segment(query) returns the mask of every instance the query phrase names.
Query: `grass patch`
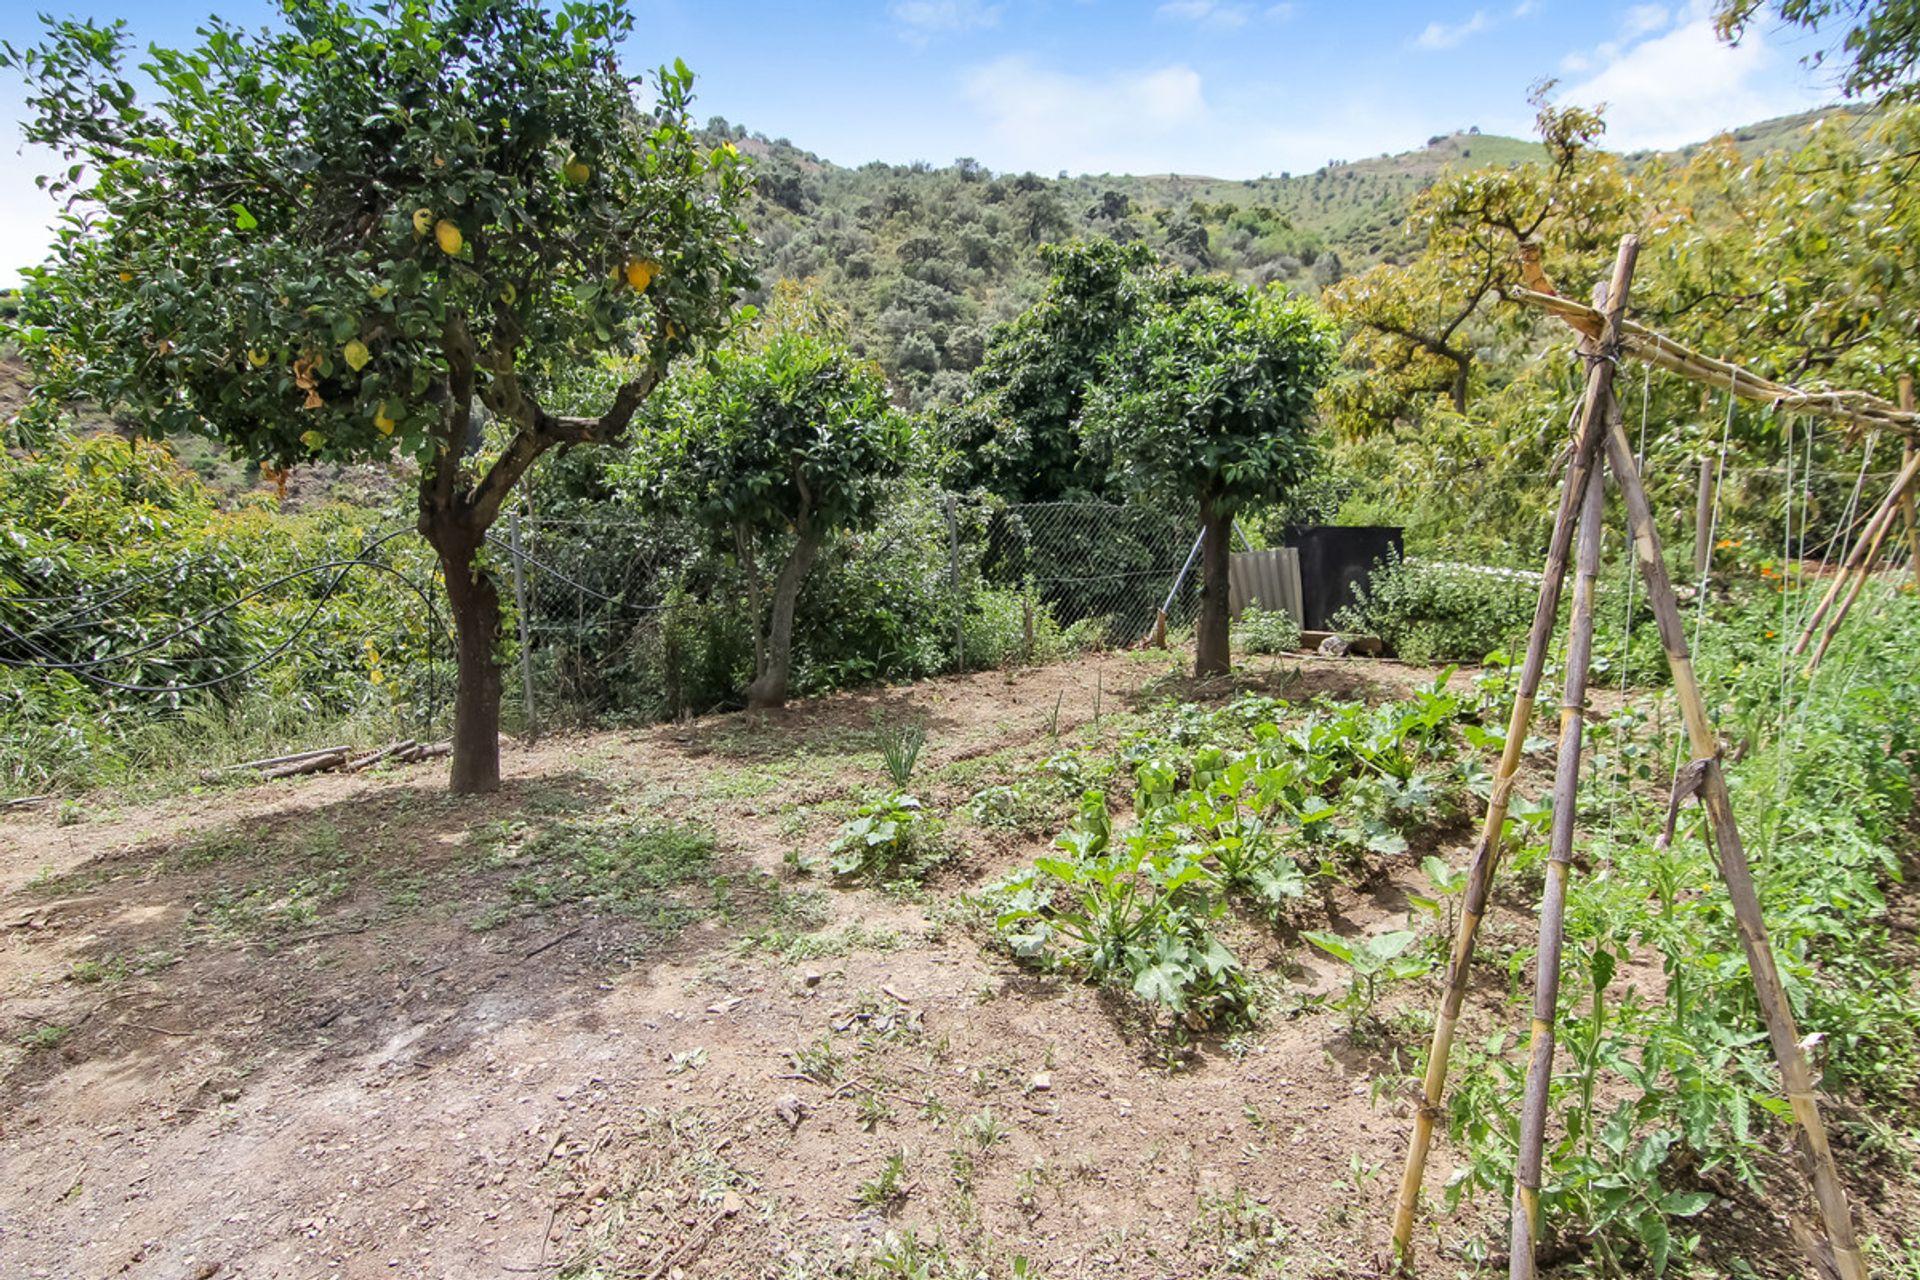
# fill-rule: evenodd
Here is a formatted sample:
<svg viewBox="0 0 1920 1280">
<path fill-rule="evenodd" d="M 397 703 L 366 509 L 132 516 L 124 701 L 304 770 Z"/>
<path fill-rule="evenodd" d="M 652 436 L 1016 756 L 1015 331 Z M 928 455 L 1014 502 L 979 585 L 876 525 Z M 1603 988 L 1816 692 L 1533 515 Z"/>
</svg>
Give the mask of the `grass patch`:
<svg viewBox="0 0 1920 1280">
<path fill-rule="evenodd" d="M 24 1049 L 30 1052 L 49 1050 L 57 1047 L 70 1037 L 74 1029 L 68 1026 L 53 1024 L 44 1024 L 22 1034 L 18 1039 L 18 1044 Z"/>
</svg>

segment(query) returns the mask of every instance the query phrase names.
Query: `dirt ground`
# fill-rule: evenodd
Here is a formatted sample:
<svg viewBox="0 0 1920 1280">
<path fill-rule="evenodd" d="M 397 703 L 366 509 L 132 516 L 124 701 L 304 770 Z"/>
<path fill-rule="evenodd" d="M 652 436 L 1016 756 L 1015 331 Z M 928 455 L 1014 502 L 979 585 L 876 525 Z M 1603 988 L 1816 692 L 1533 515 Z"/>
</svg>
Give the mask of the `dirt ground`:
<svg viewBox="0 0 1920 1280">
<path fill-rule="evenodd" d="M 1301 695 L 1394 696 L 1432 673 L 1385 662 L 1267 663 L 1229 684 L 1195 688 L 1157 655 L 1115 655 L 1007 676 L 1000 672 L 805 702 L 773 715 L 553 738 L 508 746 L 503 791 L 479 802 L 444 796 L 441 767 L 201 789 L 124 810 L 101 798 L 0 819 L 0 1277 L 1147 1277 L 1372 1274 L 1382 1270 L 1386 1221 L 1407 1131 L 1404 1077 L 1386 1044 L 1350 1044 L 1343 1016 L 1314 1004 L 1341 981 L 1310 949 L 1271 940 L 1249 957 L 1272 986 L 1276 1006 L 1253 1033 L 1171 1054 L 1124 1001 L 1038 975 L 986 947 L 964 895 L 1044 848 L 1046 836 L 973 826 L 964 802 L 982 786 L 1023 776 L 1065 741 L 1118 741 L 1142 708 L 1170 696 L 1204 700 L 1250 685 Z M 928 731 L 913 789 L 945 814 L 958 856 L 937 871 L 923 894 L 845 888 L 801 864 L 820 856 L 849 809 L 884 784 L 874 725 L 917 719 Z M 1327 906 L 1345 933 L 1405 927 L 1420 854 L 1434 850 L 1462 865 L 1471 834 L 1416 852 Z M 569 860 L 601 831 L 638 829 L 711 833 L 711 858 L 662 844 L 657 876 L 641 886 Z M 1527 921 L 1510 908 L 1490 921 L 1483 954 L 1527 944 Z M 1504 1018 L 1505 973 L 1475 996 L 1479 1017 Z M 1450 1153 L 1441 1147 L 1429 1186 L 1445 1182 Z"/>
</svg>

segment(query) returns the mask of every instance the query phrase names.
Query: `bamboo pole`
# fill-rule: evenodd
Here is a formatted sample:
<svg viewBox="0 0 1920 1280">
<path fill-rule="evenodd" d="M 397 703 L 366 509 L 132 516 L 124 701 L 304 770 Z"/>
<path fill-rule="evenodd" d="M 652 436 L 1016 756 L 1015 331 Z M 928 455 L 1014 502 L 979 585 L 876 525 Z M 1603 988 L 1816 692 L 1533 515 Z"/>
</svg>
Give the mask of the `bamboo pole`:
<svg viewBox="0 0 1920 1280">
<path fill-rule="evenodd" d="M 1502 753 L 1494 774 L 1482 830 L 1470 864 L 1469 877 L 1430 1048 L 1421 1104 L 1416 1113 L 1391 1230 L 1395 1254 L 1403 1265 L 1410 1261 L 1412 1228 L 1429 1148 L 1444 1094 L 1450 1051 L 1465 993 L 1478 923 L 1485 913 L 1515 777 L 1546 658 L 1576 523 L 1595 467 L 1598 441 L 1606 434 L 1604 404 L 1609 397 L 1616 365 L 1603 340 L 1588 350 L 1588 377 L 1573 454 L 1567 473 Z M 1607 292 L 1606 318 L 1615 333 L 1624 312 L 1639 245 L 1637 235 L 1623 237 Z"/>
<path fill-rule="evenodd" d="M 1519 1146 L 1511 1221 L 1510 1280 L 1532 1280 L 1535 1274 L 1535 1252 L 1540 1226 L 1539 1196 L 1544 1158 L 1544 1139 L 1555 1048 L 1555 1033 L 1567 891 L 1577 814 L 1586 699 L 1593 645 L 1595 585 L 1599 569 L 1604 488 L 1597 473 L 1588 485 L 1581 516 L 1571 618 L 1564 670 L 1560 732 L 1553 787 L 1553 812 L 1545 889 L 1540 913 L 1529 1065 L 1520 1121 Z M 1606 399 L 1609 417 L 1618 411 L 1610 392 Z"/>
<path fill-rule="evenodd" d="M 1844 596 L 1825 625 L 1819 643 L 1803 671 L 1803 676 L 1809 678 L 1816 672 L 1839 629 L 1878 566 L 1881 551 L 1887 535 L 1892 529 L 1894 521 L 1891 511 L 1874 532 L 1864 558 L 1857 572 L 1852 577 Z M 1902 491 L 1903 496 L 1910 495 L 1911 485 Z"/>
<path fill-rule="evenodd" d="M 1908 492 L 1920 470 L 1920 454 L 1914 454 L 1896 477 L 1887 494 L 1862 529 L 1842 568 L 1806 622 L 1791 652 L 1796 656 L 1804 652 L 1832 608 L 1844 592 L 1857 596 L 1852 584 L 1854 575 L 1870 573 L 1872 561 L 1899 506 L 1902 495 Z"/>
<path fill-rule="evenodd" d="M 1824 1272 L 1829 1268 L 1843 1280 L 1867 1280 L 1867 1270 L 1857 1245 L 1847 1200 L 1826 1137 L 1812 1082 L 1762 918 L 1757 889 L 1741 842 L 1725 779 L 1719 764 L 1719 744 L 1707 716 L 1649 503 L 1623 425 L 1613 422 L 1606 440 L 1608 459 L 1626 503 L 1634 543 L 1684 719 L 1692 755 L 1702 768 L 1700 791 L 1712 828 L 1722 878 L 1726 882 L 1755 990 L 1780 1070 L 1785 1092 L 1801 1134 L 1797 1147 L 1824 1223 L 1832 1259 L 1815 1257 L 1816 1268 Z"/>
<path fill-rule="evenodd" d="M 1861 390 L 1808 390 L 1762 377 L 1738 365 L 1704 355 L 1629 319 L 1620 328 L 1620 343 L 1626 351 L 1653 365 L 1692 379 L 1726 387 L 1733 395 L 1772 406 L 1870 429 L 1890 429 L 1910 438 L 1920 434 L 1920 416 Z M 1510 288 L 1506 295 L 1509 300 L 1554 314 L 1589 338 L 1598 338 L 1605 329 L 1605 316 L 1597 309 L 1570 298 L 1523 288 Z"/>
<path fill-rule="evenodd" d="M 1916 500 L 1910 487 L 1902 496 L 1902 506 L 1908 543 L 1910 570 L 1914 577 L 1916 587 L 1920 589 L 1920 512 L 1916 512 Z M 1911 413 L 1914 407 L 1914 381 L 1911 374 L 1901 374 L 1898 380 L 1898 403 L 1901 411 Z M 1902 463 L 1903 469 L 1912 463 L 1915 451 L 1912 439 L 1905 441 Z"/>
</svg>

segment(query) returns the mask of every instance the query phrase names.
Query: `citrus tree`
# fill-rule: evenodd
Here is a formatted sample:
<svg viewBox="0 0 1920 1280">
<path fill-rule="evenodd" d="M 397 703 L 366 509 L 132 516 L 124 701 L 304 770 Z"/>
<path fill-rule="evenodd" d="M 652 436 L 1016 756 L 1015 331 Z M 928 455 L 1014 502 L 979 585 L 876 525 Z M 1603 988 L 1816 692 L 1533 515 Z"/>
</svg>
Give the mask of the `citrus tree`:
<svg viewBox="0 0 1920 1280">
<path fill-rule="evenodd" d="M 72 397 L 91 400 L 156 432 L 206 432 L 264 466 L 405 459 L 418 469 L 418 529 L 438 554 L 456 634 L 459 675 L 450 781 L 455 792 L 489 791 L 498 784 L 499 596 L 485 550 L 487 532 L 528 467 L 554 446 L 607 444 L 621 436 L 674 357 L 725 332 L 749 277 L 740 209 L 749 179 L 731 145 L 707 152 L 689 127 L 692 74 L 677 62 L 645 87 L 620 72 L 615 56 L 633 21 L 621 0 L 588 0 L 545 8 L 534 0 L 378 0 L 361 8 L 319 0 L 284 0 L 279 26 L 251 33 L 209 18 L 194 49 L 151 48 L 140 68 L 158 91 L 143 103 L 128 77 L 124 26 L 53 20 L 39 46 L 0 52 L 28 84 L 28 139 L 55 148 L 71 166 L 41 183 L 66 203 L 49 262 L 29 272 L 14 333 L 38 369 L 41 413 Z M 558 415 L 542 401 L 556 371 L 615 352 L 627 356 L 629 373 L 591 415 Z"/>
<path fill-rule="evenodd" d="M 1332 330 L 1311 303 L 1271 290 L 1251 291 L 1221 279 L 1182 279 L 1170 282 L 1165 296 L 1116 346 L 1086 410 L 1086 429 L 1099 448 L 1109 453 L 1123 487 L 1141 496 L 1198 501 L 1203 527 L 1201 598 L 1196 630 L 1196 675 L 1205 677 L 1230 671 L 1228 577 L 1234 517 L 1252 504 L 1279 501 L 1307 475 L 1316 455 L 1310 434 L 1316 395 L 1332 369 L 1336 343 Z"/>
<path fill-rule="evenodd" d="M 650 411 L 649 428 L 637 443 L 630 471 L 632 491 L 644 505 L 692 517 L 714 537 L 717 547 L 734 552 L 745 576 L 753 618 L 754 675 L 747 692 L 751 708 L 781 706 L 788 694 L 795 609 L 800 590 L 823 545 L 838 531 L 869 526 L 879 498 L 905 470 L 913 440 L 909 423 L 889 403 L 885 380 L 876 365 L 856 359 L 824 323 L 796 320 L 751 331 L 673 381 Z M 780 560 L 768 600 L 760 564 Z"/>
</svg>

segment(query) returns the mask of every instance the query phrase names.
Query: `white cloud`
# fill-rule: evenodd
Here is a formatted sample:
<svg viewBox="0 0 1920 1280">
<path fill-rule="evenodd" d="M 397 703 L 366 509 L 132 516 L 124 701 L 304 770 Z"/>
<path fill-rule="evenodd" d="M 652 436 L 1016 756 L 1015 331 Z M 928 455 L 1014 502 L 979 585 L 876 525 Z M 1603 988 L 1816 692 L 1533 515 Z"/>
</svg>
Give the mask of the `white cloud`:
<svg viewBox="0 0 1920 1280">
<path fill-rule="evenodd" d="M 1158 19 L 1190 22 L 1205 26 L 1220 28 L 1235 28 L 1245 25 L 1252 13 L 1246 5 L 1222 3 L 1217 0 L 1169 0 L 1156 8 L 1155 15 Z"/>
<path fill-rule="evenodd" d="M 1622 40 L 1629 40 L 1666 28 L 1672 20 L 1673 16 L 1664 4 L 1638 4 L 1629 9 L 1623 19 Z"/>
<path fill-rule="evenodd" d="M 1468 20 L 1459 23 L 1447 24 L 1436 21 L 1430 23 L 1415 39 L 1414 44 L 1422 49 L 1441 50 L 1456 47 L 1471 36 L 1485 30 L 1490 24 L 1485 10 L 1476 10 Z"/>
<path fill-rule="evenodd" d="M 1300 8 L 1300 4 L 1289 2 L 1285 2 L 1272 5 L 1265 11 L 1265 16 L 1271 20 L 1278 22 L 1289 22 L 1297 16 Z"/>
<path fill-rule="evenodd" d="M 1511 11 L 1511 16 L 1516 19 L 1523 19 L 1529 17 L 1538 10 L 1538 0 L 1520 0 Z"/>
<path fill-rule="evenodd" d="M 984 116 L 1002 166 L 1050 170 L 1067 163 L 1084 172 L 1145 172 L 1165 168 L 1164 159 L 1174 149 L 1162 144 L 1203 124 L 1209 114 L 1199 74 L 1183 64 L 1097 75 L 1078 75 L 1041 68 L 1025 57 L 1012 54 L 966 72 L 962 80 L 963 96 Z"/>
<path fill-rule="evenodd" d="M 1563 67 L 1586 78 L 1563 89 L 1562 100 L 1589 106 L 1607 103 L 1607 146 L 1623 150 L 1675 147 L 1704 139 L 1720 130 L 1823 105 L 1831 96 L 1812 83 L 1791 57 L 1767 45 L 1764 33 L 1756 28 L 1737 46 L 1728 46 L 1716 36 L 1708 0 L 1694 0 L 1677 16 L 1654 4 L 1634 9 L 1642 24 L 1637 34 L 1564 59 Z"/>
<path fill-rule="evenodd" d="M 933 34 L 961 32 L 997 26 L 1004 4 L 982 4 L 977 0 L 898 0 L 890 6 L 889 13 L 901 29 L 902 36 L 915 43 L 924 44 Z"/>
</svg>

